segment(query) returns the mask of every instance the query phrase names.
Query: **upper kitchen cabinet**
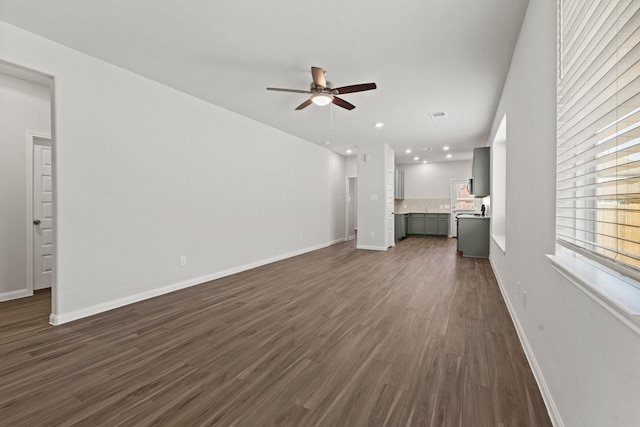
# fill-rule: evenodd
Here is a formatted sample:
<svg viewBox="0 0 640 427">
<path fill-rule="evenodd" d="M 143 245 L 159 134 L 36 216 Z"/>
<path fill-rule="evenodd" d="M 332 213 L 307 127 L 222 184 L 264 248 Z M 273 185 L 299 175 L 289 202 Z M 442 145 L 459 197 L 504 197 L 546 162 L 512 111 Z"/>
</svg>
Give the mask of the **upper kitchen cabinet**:
<svg viewBox="0 0 640 427">
<path fill-rule="evenodd" d="M 474 149 L 473 154 L 472 170 L 473 186 L 473 193 L 475 197 L 485 197 L 490 195 L 490 147 L 480 147 Z"/>
<path fill-rule="evenodd" d="M 394 195 L 395 199 L 404 199 L 404 171 L 399 170 L 395 168 L 395 188 Z"/>
</svg>

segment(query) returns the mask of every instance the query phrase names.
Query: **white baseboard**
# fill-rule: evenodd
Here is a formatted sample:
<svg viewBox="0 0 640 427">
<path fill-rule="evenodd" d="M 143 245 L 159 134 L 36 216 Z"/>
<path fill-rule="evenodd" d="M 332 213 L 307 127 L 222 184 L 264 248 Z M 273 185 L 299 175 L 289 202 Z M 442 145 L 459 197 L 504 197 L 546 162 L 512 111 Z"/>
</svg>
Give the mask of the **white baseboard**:
<svg viewBox="0 0 640 427">
<path fill-rule="evenodd" d="M 33 295 L 33 293 L 25 289 L 13 291 L 8 292 L 0 293 L 0 302 L 7 301 L 20 298 L 28 297 Z"/>
<path fill-rule="evenodd" d="M 204 283 L 265 265 L 282 260 L 327 247 L 343 241 L 339 240 L 306 248 L 296 251 L 236 267 L 204 276 L 194 278 L 181 282 L 144 292 L 132 295 L 81 309 L 72 311 L 67 313 L 51 314 L 49 318 L 49 323 L 53 325 L 59 325 L 107 311 L 186 288 Z"/>
<path fill-rule="evenodd" d="M 506 290 L 490 259 L 491 266 L 498 283 L 500 291 L 508 309 L 509 314 L 515 326 L 517 334 L 522 346 L 526 357 L 532 369 L 532 372 L 540 390 L 552 423 L 556 427 L 564 427 L 564 423 L 556 406 L 543 374 L 530 346 L 523 328 L 520 323 L 511 300 L 508 298 Z"/>
</svg>

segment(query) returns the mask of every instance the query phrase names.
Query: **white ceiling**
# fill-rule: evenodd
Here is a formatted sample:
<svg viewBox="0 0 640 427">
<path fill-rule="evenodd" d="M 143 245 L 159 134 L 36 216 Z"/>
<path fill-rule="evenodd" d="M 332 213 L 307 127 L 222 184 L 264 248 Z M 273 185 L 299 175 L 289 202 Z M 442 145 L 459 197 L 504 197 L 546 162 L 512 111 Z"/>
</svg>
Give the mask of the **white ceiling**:
<svg viewBox="0 0 640 427">
<path fill-rule="evenodd" d="M 526 8 L 529 0 L 328 0 L 323 2 L 303 0 L 164 0 L 0 0 L 0 20 L 25 29 L 317 144 L 339 153 L 369 144 L 386 143 L 396 149 L 396 163 L 415 163 L 414 154 L 429 162 L 470 159 L 472 147 L 485 145 Z M 375 81 L 378 90 L 342 95 L 357 108 L 351 111 L 336 107 L 311 106 L 301 111 L 294 110 L 308 95 L 266 91 L 267 86 L 307 90 L 311 81 L 310 66 L 323 67 L 335 87 Z M 446 118 L 433 119 L 429 113 L 446 111 Z M 450 146 L 451 159 L 445 159 L 444 145 Z M 385 123 L 381 129 L 373 127 L 377 121 Z M 411 155 L 404 154 L 407 148 L 414 150 Z"/>
</svg>

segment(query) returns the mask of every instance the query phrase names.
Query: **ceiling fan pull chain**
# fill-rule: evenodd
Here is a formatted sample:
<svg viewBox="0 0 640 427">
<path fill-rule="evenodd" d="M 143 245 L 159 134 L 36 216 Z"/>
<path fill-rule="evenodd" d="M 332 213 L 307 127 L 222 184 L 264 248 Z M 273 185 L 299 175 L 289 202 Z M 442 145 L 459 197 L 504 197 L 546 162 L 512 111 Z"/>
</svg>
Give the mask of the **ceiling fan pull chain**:
<svg viewBox="0 0 640 427">
<path fill-rule="evenodd" d="M 334 130 L 333 129 L 333 104 L 330 104 L 330 131 Z"/>
</svg>

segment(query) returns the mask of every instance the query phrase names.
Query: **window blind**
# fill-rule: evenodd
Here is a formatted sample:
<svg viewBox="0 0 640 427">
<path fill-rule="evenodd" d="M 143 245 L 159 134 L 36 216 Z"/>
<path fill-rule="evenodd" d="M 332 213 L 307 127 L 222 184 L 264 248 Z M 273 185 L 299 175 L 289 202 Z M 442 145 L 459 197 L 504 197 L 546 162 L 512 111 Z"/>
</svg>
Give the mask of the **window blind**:
<svg viewBox="0 0 640 427">
<path fill-rule="evenodd" d="M 558 65 L 557 156 L 556 235 L 558 243 L 636 279 L 640 279 L 640 0 L 559 0 L 558 17 Z"/>
</svg>

